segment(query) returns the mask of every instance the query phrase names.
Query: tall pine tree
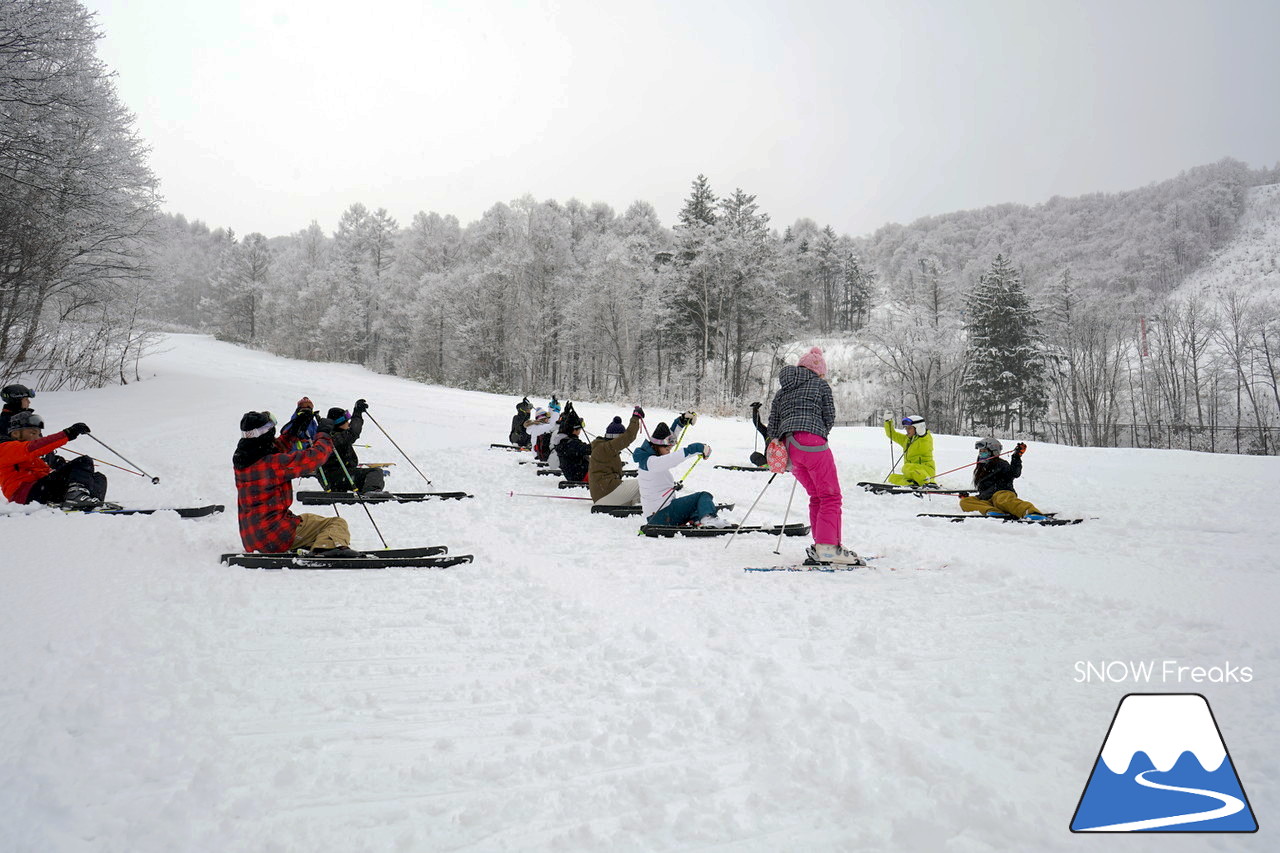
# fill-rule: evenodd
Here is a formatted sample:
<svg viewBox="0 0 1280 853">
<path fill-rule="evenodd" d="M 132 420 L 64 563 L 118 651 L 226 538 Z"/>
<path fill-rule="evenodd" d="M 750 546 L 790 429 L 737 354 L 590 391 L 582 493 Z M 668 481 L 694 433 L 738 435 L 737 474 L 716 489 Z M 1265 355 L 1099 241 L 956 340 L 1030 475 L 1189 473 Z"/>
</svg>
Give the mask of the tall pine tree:
<svg viewBox="0 0 1280 853">
<path fill-rule="evenodd" d="M 970 299 L 966 325 L 969 369 L 964 385 L 969 410 L 979 423 L 1009 431 L 1016 417 L 1020 429 L 1045 413 L 1048 403 L 1048 387 L 1044 339 L 1039 323 L 1028 301 L 1020 276 L 1002 255 L 998 254 L 989 271 L 982 276 Z"/>
</svg>

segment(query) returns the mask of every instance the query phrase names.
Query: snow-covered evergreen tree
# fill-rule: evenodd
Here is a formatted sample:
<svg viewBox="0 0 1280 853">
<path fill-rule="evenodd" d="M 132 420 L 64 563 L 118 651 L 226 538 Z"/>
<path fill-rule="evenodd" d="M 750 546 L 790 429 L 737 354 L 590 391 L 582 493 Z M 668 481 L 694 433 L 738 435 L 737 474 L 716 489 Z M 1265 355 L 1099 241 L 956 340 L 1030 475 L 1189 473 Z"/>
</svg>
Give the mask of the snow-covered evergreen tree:
<svg viewBox="0 0 1280 853">
<path fill-rule="evenodd" d="M 1039 322 L 1029 302 L 1019 274 L 1002 254 L 998 254 L 987 273 L 983 274 L 969 300 L 966 328 L 968 344 L 968 372 L 964 385 L 969 410 L 980 424 L 1009 431 L 1016 419 L 1020 428 L 1042 416 L 1048 404 L 1045 348 Z"/>
</svg>

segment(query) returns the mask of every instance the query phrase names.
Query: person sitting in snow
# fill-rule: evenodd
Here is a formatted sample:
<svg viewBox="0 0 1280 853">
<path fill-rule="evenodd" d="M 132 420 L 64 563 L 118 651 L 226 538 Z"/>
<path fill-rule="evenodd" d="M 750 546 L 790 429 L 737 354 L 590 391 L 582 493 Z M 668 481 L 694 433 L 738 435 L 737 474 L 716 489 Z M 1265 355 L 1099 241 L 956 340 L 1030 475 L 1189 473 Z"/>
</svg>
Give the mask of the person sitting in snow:
<svg viewBox="0 0 1280 853">
<path fill-rule="evenodd" d="M 1018 443 L 1011 455 L 1011 462 L 1000 458 L 1002 444 L 992 436 L 977 440 L 975 444 L 978 454 L 978 462 L 974 468 L 973 482 L 977 495 L 959 498 L 960 509 L 965 512 L 977 512 L 996 517 L 1006 515 L 1039 521 L 1047 517 L 1031 503 L 1019 498 L 1013 487 L 1013 481 L 1022 474 L 1022 456 L 1026 449 L 1026 443 Z"/>
<path fill-rule="evenodd" d="M 622 478 L 623 465 L 621 454 L 637 437 L 644 414 L 643 408 L 635 406 L 629 424 L 624 428 L 620 417 L 615 417 L 606 428 L 604 436 L 599 436 L 591 442 L 588 475 L 590 494 L 594 505 L 609 506 L 630 506 L 639 502 L 640 496 L 638 480 Z"/>
<path fill-rule="evenodd" d="M 277 444 L 280 450 L 286 451 L 308 447 L 314 439 L 317 432 L 317 423 L 315 419 L 314 406 L 310 398 L 305 396 L 297 402 L 294 413 L 286 424 L 280 429 Z"/>
<path fill-rule="evenodd" d="M 564 436 L 556 444 L 555 455 L 558 459 L 558 466 L 565 480 L 571 482 L 585 482 L 588 477 L 591 448 L 581 437 L 584 424 L 581 418 L 574 412 L 565 411 L 561 416 L 560 433 Z"/>
<path fill-rule="evenodd" d="M 575 428 L 581 429 L 581 421 L 573 407 L 572 402 L 567 402 L 563 411 L 555 418 L 557 429 L 549 436 L 550 450 L 546 460 L 552 469 L 562 470 L 563 466 L 559 454 L 560 445 L 573 436 Z"/>
<path fill-rule="evenodd" d="M 0 441 L 0 490 L 9 501 L 22 504 L 41 503 L 79 510 L 120 507 L 105 502 L 108 482 L 105 475 L 95 470 L 93 460 L 88 456 L 81 456 L 54 469 L 42 456 L 91 431 L 85 423 L 78 423 L 47 437 L 43 436 L 44 421 L 37 413 L 27 408 L 14 414 L 9 419 L 8 437 Z"/>
<path fill-rule="evenodd" d="M 884 430 L 889 439 L 903 448 L 902 465 L 902 474 L 890 474 L 886 481 L 891 484 L 905 486 L 923 486 L 937 488 L 934 479 L 936 470 L 933 454 L 933 436 L 929 432 L 924 418 L 916 415 L 905 416 L 900 421 L 906 433 L 899 433 L 893 427 L 893 415 L 889 412 L 884 412 Z"/>
<path fill-rule="evenodd" d="M 529 449 L 531 445 L 531 440 L 525 429 L 525 425 L 533 408 L 526 396 L 516 406 L 517 412 L 512 421 L 509 436 L 510 443 L 523 449 Z"/>
<path fill-rule="evenodd" d="M 352 491 L 375 497 L 384 497 L 388 493 L 384 490 L 385 474 L 380 467 L 360 467 L 354 445 L 361 435 L 363 427 L 363 415 L 368 409 L 368 402 L 361 397 L 350 411 L 335 407 L 329 409 L 325 419 L 319 422 L 316 429 L 323 429 L 329 434 L 334 446 L 334 452 L 320 468 L 320 480 L 327 491 Z"/>
<path fill-rule="evenodd" d="M 714 499 L 709 492 L 702 491 L 678 498 L 674 495 L 682 486 L 674 481 L 671 471 L 691 456 L 710 457 L 711 447 L 701 443 L 691 443 L 680 452 L 673 452 L 676 439 L 670 427 L 660 422 L 649 438 L 632 454 L 639 467 L 638 480 L 643 514 L 649 524 L 678 525 L 689 523 L 709 527 L 728 527 L 730 523 L 718 517 Z"/>
<path fill-rule="evenodd" d="M 0 389 L 0 398 L 3 402 L 3 406 L 0 410 L 0 436 L 7 436 L 9 432 L 9 419 L 18 412 L 30 409 L 30 401 L 36 393 L 26 386 L 19 384 L 10 384 Z"/>
<path fill-rule="evenodd" d="M 292 479 L 312 473 L 325 462 L 333 451 L 333 441 L 328 431 L 332 425 L 324 422 L 318 425 L 311 447 L 282 451 L 277 444 L 276 422 L 270 412 L 251 411 L 244 414 L 240 422 L 241 437 L 232 458 L 237 492 L 238 525 L 246 552 L 280 553 L 298 549 L 310 549 L 312 553 L 332 557 L 363 556 L 350 548 L 350 533 L 345 519 L 306 513 L 294 515 L 289 508 L 293 500 Z M 310 426 L 311 417 L 296 415 L 293 421 L 301 432 Z"/>
<path fill-rule="evenodd" d="M 548 460 L 550 452 L 550 443 L 549 438 L 556 425 L 552 420 L 551 412 L 545 409 L 539 408 L 534 411 L 533 416 L 530 420 L 526 421 L 524 425 L 537 459 L 544 462 Z"/>
</svg>

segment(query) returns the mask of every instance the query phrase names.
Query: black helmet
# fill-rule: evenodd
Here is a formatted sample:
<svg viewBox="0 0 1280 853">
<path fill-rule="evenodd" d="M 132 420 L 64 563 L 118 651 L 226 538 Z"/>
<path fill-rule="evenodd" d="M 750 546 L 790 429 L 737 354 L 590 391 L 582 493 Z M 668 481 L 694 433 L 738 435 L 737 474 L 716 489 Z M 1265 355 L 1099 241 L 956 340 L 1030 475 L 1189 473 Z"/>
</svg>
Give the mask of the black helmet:
<svg viewBox="0 0 1280 853">
<path fill-rule="evenodd" d="M 23 385 L 19 384 L 12 384 L 3 387 L 0 391 L 0 397 L 6 403 L 15 402 L 23 398 L 33 398 L 36 396 L 35 392 Z"/>
<path fill-rule="evenodd" d="M 31 410 L 25 410 L 17 413 L 12 416 L 9 423 L 9 428 L 10 432 L 20 429 L 27 428 L 33 428 L 43 430 L 45 424 L 41 416 Z"/>
<path fill-rule="evenodd" d="M 995 437 L 986 437 L 978 440 L 975 444 L 975 449 L 981 450 L 985 449 L 991 452 L 992 455 L 1000 455 L 1002 451 L 1002 445 Z"/>
</svg>

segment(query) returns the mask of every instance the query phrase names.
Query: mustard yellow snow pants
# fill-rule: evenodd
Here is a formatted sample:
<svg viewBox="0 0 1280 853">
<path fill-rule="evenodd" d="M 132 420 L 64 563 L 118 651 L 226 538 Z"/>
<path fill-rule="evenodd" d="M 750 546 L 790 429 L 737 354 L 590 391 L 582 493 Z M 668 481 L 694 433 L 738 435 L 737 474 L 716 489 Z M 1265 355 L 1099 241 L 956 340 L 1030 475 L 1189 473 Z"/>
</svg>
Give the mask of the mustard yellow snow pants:
<svg viewBox="0 0 1280 853">
<path fill-rule="evenodd" d="M 976 497 L 962 497 L 959 502 L 961 510 L 965 512 L 976 512 L 984 514 L 991 511 L 997 511 L 1021 518 L 1029 514 L 1043 514 L 1034 505 L 1027 501 L 1020 499 L 1013 491 L 1003 490 L 995 492 L 990 501 L 983 500 Z"/>
</svg>

